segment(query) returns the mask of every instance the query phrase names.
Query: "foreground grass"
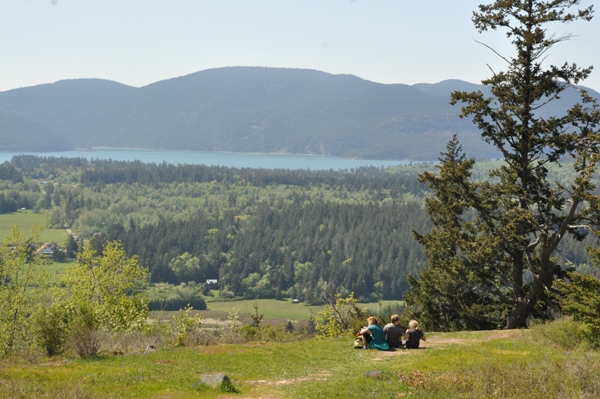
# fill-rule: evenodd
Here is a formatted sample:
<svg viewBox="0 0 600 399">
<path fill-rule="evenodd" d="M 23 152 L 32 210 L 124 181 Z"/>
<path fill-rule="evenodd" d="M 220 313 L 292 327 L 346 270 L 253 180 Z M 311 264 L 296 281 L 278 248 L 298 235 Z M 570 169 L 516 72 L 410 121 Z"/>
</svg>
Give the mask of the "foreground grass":
<svg viewBox="0 0 600 399">
<path fill-rule="evenodd" d="M 156 352 L 126 356 L 106 356 L 91 360 L 54 359 L 44 364 L 16 364 L 7 360 L 0 369 L 0 398 L 198 398 L 348 398 L 366 396 L 373 398 L 394 398 L 411 396 L 425 398 L 538 398 L 542 397 L 597 398 L 600 393 L 600 360 L 597 353 L 587 350 L 564 351 L 556 348 L 530 331 L 494 331 L 470 333 L 430 334 L 423 350 L 384 352 L 351 349 L 351 338 L 323 340 L 311 339 L 297 342 L 207 346 L 190 348 L 159 348 Z M 199 384 L 200 374 L 222 372 L 231 378 L 238 393 L 224 392 Z"/>
</svg>

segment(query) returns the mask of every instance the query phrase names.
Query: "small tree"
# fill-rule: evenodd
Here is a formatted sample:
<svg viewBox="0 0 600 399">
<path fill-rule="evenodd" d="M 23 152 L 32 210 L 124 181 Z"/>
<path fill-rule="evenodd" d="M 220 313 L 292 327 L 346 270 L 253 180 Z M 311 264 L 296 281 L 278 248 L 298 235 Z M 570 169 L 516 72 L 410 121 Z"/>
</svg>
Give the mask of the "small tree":
<svg viewBox="0 0 600 399">
<path fill-rule="evenodd" d="M 366 320 L 366 316 L 362 310 L 358 308 L 356 299 L 353 292 L 348 297 L 344 298 L 341 294 L 336 294 L 329 303 L 324 306 L 322 311 L 318 315 L 316 319 L 316 329 L 321 336 L 328 337 L 334 337 L 350 333 L 359 326 L 361 321 L 363 322 Z"/>
<path fill-rule="evenodd" d="M 39 242 L 39 233 L 41 229 L 35 226 L 32 229 L 32 238 L 26 239 L 16 225 L 0 246 L 0 358 L 5 357 L 21 345 L 28 345 L 32 339 L 31 328 L 31 316 L 43 302 L 43 296 L 46 286 L 47 276 L 42 267 L 47 264 L 46 260 L 35 253 L 35 242 Z"/>
<path fill-rule="evenodd" d="M 79 249 L 79 244 L 78 244 L 76 239 L 75 238 L 72 234 L 69 234 L 68 243 L 67 241 L 66 249 L 66 253 L 67 257 L 72 259 L 76 258 L 77 253 Z"/>
<path fill-rule="evenodd" d="M 142 296 L 141 291 L 146 287 L 148 279 L 148 271 L 138 263 L 137 257 L 127 257 L 122 245 L 117 242 L 113 241 L 107 243 L 101 256 L 97 256 L 97 252 L 89 244 L 78 254 L 76 266 L 68 269 L 62 280 L 64 288 L 57 293 L 57 300 L 65 306 L 75 316 L 81 308 L 92 306 L 94 318 L 99 327 L 114 331 L 127 331 L 137 329 L 143 326 L 147 317 L 148 310 L 146 301 Z"/>
<path fill-rule="evenodd" d="M 593 326 L 596 341 L 600 341 L 600 279 L 593 276 L 580 273 L 568 273 L 568 281 L 558 281 L 557 286 L 563 294 L 560 300 L 560 304 L 564 312 L 572 316 L 577 321 Z M 587 250 L 594 261 L 595 265 L 600 265 L 600 248 L 590 248 Z"/>
</svg>

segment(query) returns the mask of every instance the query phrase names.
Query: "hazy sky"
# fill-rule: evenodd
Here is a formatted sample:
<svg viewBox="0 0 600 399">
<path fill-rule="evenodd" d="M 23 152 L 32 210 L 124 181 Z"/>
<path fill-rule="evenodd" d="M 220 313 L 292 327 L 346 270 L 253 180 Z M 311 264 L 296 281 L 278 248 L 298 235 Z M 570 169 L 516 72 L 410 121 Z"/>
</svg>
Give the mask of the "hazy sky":
<svg viewBox="0 0 600 399">
<path fill-rule="evenodd" d="M 474 41 L 479 39 L 509 56 L 511 50 L 503 32 L 489 32 L 479 35 L 473 27 L 470 18 L 477 5 L 490 0 L 160 0 L 0 0 L 0 91 L 75 78 L 103 78 L 137 87 L 207 69 L 228 66 L 258 66 L 314 69 L 336 74 L 351 74 L 380 83 L 431 83 L 453 78 L 477 83 L 491 74 L 487 64 L 495 70 L 502 70 L 505 66 L 492 52 Z M 600 14 L 591 23 L 579 22 L 566 26 L 555 26 L 559 34 L 570 32 L 578 36 L 556 47 L 546 62 L 561 63 L 568 61 L 583 66 L 596 65 L 597 69 L 584 84 L 600 92 Z M 582 0 L 586 6 L 598 0 Z"/>
</svg>

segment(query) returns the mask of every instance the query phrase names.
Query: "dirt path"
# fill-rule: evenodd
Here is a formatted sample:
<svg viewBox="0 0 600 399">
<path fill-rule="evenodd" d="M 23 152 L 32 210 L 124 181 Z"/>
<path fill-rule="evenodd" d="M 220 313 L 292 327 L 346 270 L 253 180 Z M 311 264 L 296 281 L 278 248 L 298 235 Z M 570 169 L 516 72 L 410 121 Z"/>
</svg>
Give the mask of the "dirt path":
<svg viewBox="0 0 600 399">
<path fill-rule="evenodd" d="M 442 349 L 464 345 L 471 345 L 475 343 L 495 340 L 500 339 L 505 339 L 514 338 L 522 335 L 525 331 L 513 330 L 490 330 L 486 331 L 460 332 L 463 337 L 467 334 L 467 338 L 455 338 L 453 333 L 434 333 L 430 335 L 426 335 L 427 341 L 421 343 L 419 350 L 424 349 Z M 385 352 L 378 352 L 378 356 L 374 357 L 374 361 L 389 356 L 407 356 L 418 354 L 418 350 L 399 349 Z"/>
</svg>

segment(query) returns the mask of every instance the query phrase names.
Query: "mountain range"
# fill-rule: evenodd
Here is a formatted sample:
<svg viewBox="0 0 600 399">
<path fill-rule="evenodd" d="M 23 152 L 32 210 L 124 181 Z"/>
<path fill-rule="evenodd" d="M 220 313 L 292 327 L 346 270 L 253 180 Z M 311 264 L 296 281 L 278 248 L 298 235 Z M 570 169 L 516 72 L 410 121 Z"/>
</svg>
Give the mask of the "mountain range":
<svg viewBox="0 0 600 399">
<path fill-rule="evenodd" d="M 450 93 L 456 90 L 462 91 L 485 90 L 483 86 L 457 80 L 449 80 L 434 84 L 380 84 L 349 75 L 334 75 L 313 70 L 252 67 L 228 67 L 207 70 L 137 88 L 110 81 L 97 79 L 76 79 L 0 92 L 0 151 L 58 151 L 96 147 L 306 154 L 375 159 L 397 159 L 432 160 L 437 158 L 452 134 L 457 133 L 468 155 L 482 158 L 497 157 L 493 149 L 483 142 L 475 126 L 468 120 L 459 118 L 460 107 L 449 105 Z M 544 108 L 546 114 L 563 111 L 576 100 L 576 90 L 569 90 L 560 100 Z M 589 90 L 592 96 L 600 97 L 599 93 Z"/>
</svg>

